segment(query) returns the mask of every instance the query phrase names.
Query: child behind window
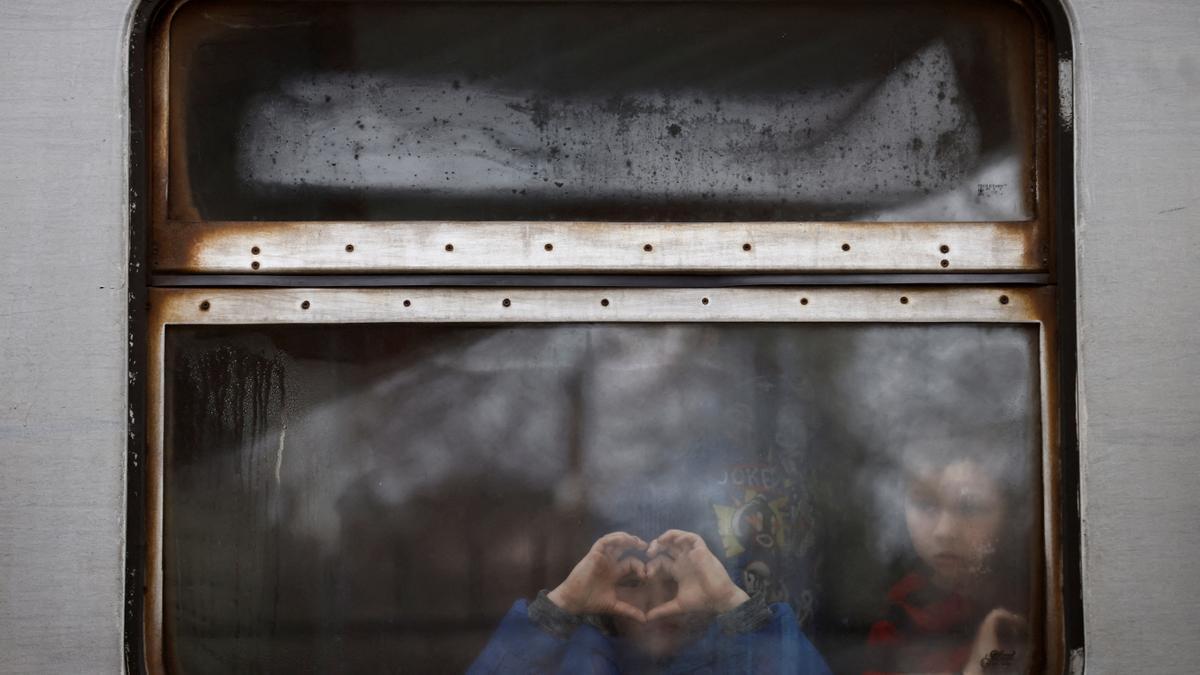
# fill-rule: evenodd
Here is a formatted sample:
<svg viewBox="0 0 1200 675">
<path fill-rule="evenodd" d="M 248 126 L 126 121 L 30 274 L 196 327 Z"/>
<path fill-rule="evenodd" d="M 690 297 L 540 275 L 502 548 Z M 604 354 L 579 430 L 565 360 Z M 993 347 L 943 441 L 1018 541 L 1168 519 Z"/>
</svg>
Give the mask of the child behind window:
<svg viewBox="0 0 1200 675">
<path fill-rule="evenodd" d="M 1025 617 L 1029 606 L 1028 561 L 1030 471 L 1019 443 L 1008 441 L 1005 434 L 993 430 L 986 438 L 945 436 L 906 443 L 899 453 L 900 497 L 906 528 L 916 561 L 914 569 L 894 584 L 887 595 L 887 613 L 870 628 L 868 655 L 874 669 L 866 672 L 941 673 L 1023 672 L 1029 654 Z"/>
</svg>

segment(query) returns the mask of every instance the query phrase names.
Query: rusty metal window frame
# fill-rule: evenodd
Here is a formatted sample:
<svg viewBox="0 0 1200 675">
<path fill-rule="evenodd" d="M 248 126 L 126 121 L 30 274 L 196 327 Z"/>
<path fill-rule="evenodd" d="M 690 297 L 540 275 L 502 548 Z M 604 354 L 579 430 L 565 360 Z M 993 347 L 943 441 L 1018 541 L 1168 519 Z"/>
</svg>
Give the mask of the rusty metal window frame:
<svg viewBox="0 0 1200 675">
<path fill-rule="evenodd" d="M 615 323 L 698 322 L 847 323 L 851 324 L 918 323 L 1033 324 L 1038 328 L 1041 432 L 1040 497 L 1044 518 L 1034 520 L 1032 551 L 1043 574 L 1032 579 L 1041 612 L 1031 615 L 1035 672 L 1064 672 L 1063 554 L 1058 515 L 1062 501 L 1062 456 L 1059 442 L 1057 336 L 1054 293 L 1048 288 L 1012 287 L 919 288 L 874 286 L 866 287 L 710 288 L 599 288 L 577 289 L 514 288 L 468 289 L 426 288 L 351 289 L 321 288 L 230 289 L 226 288 L 154 289 L 150 293 L 146 481 L 146 535 L 144 635 L 148 673 L 167 673 L 173 660 L 164 641 L 163 570 L 163 476 L 166 415 L 164 357 L 168 329 L 173 326 L 216 325 L 386 323 Z"/>
<path fill-rule="evenodd" d="M 162 555 L 163 347 L 169 326 L 203 324 L 496 321 L 585 321 L 1030 323 L 1038 325 L 1042 431 L 1041 496 L 1044 516 L 1034 524 L 1043 576 L 1033 578 L 1046 611 L 1034 618 L 1037 672 L 1062 673 L 1082 650 L 1082 625 L 1074 374 L 1073 126 L 1071 120 L 1071 45 L 1069 21 L 1055 0 L 1004 0 L 1025 8 L 1035 29 L 1034 218 L 1017 222 L 800 222 L 648 223 L 512 222 L 204 222 L 167 220 L 169 119 L 167 84 L 170 17 L 188 0 L 145 0 L 134 13 L 130 41 L 130 308 L 127 566 L 124 642 L 129 673 L 168 673 L 162 633 Z"/>
<path fill-rule="evenodd" d="M 1055 207 L 1052 186 L 1050 115 L 1054 94 L 1052 44 L 1040 13 L 1022 1 L 1009 0 L 1026 11 L 1033 29 L 1033 102 L 1035 107 L 1032 156 L 1033 216 L 1031 220 L 978 222 L 774 221 L 729 222 L 497 221 L 238 221 L 172 220 L 167 213 L 170 192 L 187 194 L 185 169 L 172 166 L 172 139 L 170 96 L 171 24 L 175 14 L 188 0 L 173 0 L 154 27 L 149 57 L 151 266 L 154 272 L 168 274 L 213 273 L 217 274 L 540 273 L 808 273 L 890 272 L 944 274 L 999 272 L 1043 273 L 1051 271 Z"/>
</svg>

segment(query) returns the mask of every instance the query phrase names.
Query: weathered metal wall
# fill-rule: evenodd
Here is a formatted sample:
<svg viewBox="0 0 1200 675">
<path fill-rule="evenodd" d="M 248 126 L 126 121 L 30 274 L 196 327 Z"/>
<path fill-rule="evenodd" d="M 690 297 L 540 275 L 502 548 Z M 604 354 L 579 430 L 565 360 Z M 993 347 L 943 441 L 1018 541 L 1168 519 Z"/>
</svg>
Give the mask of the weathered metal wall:
<svg viewBox="0 0 1200 675">
<path fill-rule="evenodd" d="M 121 666 L 126 361 L 126 45 L 129 8 L 124 0 L 19 2 L 0 0 L 0 648 L 0 672 L 118 672 Z M 1192 673 L 1193 616 L 1200 610 L 1200 584 L 1194 562 L 1200 554 L 1200 492 L 1193 487 L 1200 470 L 1200 339 L 1200 314 L 1195 309 L 1200 283 L 1200 228 L 1195 184 L 1200 158 L 1200 5 L 1180 0 L 1078 0 L 1069 8 L 1076 28 L 1081 389 L 1085 536 L 1085 608 L 1089 673 Z"/>
<path fill-rule="evenodd" d="M 126 171 L 127 123 L 125 89 L 126 0 L 98 2 L 0 0 L 0 671 L 7 673 L 94 673 L 119 671 L 121 666 L 126 406 Z"/>
<path fill-rule="evenodd" d="M 1077 32 L 1078 259 L 1081 294 L 1079 319 L 1086 554 L 1084 597 L 1088 672 L 1096 673 L 1194 673 L 1197 668 L 1189 647 L 1196 639 L 1195 616 L 1200 610 L 1200 579 L 1195 561 L 1200 554 L 1200 445 L 1200 312 L 1196 311 L 1200 282 L 1200 196 L 1196 191 L 1200 152 L 1200 3 L 1178 0 L 1089 0 L 1072 4 Z"/>
</svg>

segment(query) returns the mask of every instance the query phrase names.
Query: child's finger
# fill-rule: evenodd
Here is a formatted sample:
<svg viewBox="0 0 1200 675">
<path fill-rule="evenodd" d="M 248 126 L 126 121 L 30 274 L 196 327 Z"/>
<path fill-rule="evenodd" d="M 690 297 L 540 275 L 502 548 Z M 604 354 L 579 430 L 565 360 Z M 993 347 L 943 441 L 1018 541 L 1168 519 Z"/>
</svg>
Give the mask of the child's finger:
<svg viewBox="0 0 1200 675">
<path fill-rule="evenodd" d="M 996 628 L 996 635 L 1000 642 L 1004 644 L 1010 644 L 1023 641 L 1026 636 L 1028 625 L 1025 619 L 1011 612 L 1006 611 L 997 617 Z"/>
<path fill-rule="evenodd" d="M 636 536 L 623 532 L 615 532 L 604 535 L 596 541 L 591 550 L 606 555 L 618 554 L 629 549 L 641 549 L 646 547 L 645 542 Z"/>
<path fill-rule="evenodd" d="M 646 550 L 646 554 L 648 558 L 653 558 L 661 553 L 662 547 L 657 538 L 651 542 Z"/>
<path fill-rule="evenodd" d="M 669 577 L 674 578 L 675 566 L 675 561 L 668 557 L 659 556 L 652 559 L 646 568 L 646 577 L 650 578 L 661 574 Z"/>
<path fill-rule="evenodd" d="M 614 531 L 606 534 L 597 539 L 592 548 L 604 548 L 616 542 L 627 544 L 640 541 L 637 537 L 626 532 L 620 531 Z"/>
<path fill-rule="evenodd" d="M 657 537 L 656 540 L 664 543 L 670 543 L 685 537 L 690 533 L 686 531 L 677 529 L 671 529 L 664 532 Z"/>
<path fill-rule="evenodd" d="M 654 539 L 647 550 L 647 555 L 652 557 L 660 554 L 665 550 L 670 550 L 676 547 L 676 535 L 682 531 L 676 530 L 668 530 Z"/>
<path fill-rule="evenodd" d="M 651 546 L 658 542 L 660 550 L 663 547 L 685 553 L 695 548 L 707 548 L 702 538 L 695 534 L 687 531 L 673 529 L 665 532 L 657 537 Z"/>
<path fill-rule="evenodd" d="M 646 615 L 646 621 L 652 621 L 685 613 L 684 608 L 677 599 L 673 599 L 663 604 L 652 608 Z"/>
<path fill-rule="evenodd" d="M 618 576 L 624 576 L 631 573 L 636 575 L 640 579 L 644 579 L 648 577 L 646 565 L 642 560 L 632 556 L 623 558 L 618 569 Z"/>
<path fill-rule="evenodd" d="M 647 621 L 646 615 L 639 609 L 623 601 L 616 600 L 611 608 L 611 613 L 623 616 L 638 622 L 643 623 Z"/>
</svg>

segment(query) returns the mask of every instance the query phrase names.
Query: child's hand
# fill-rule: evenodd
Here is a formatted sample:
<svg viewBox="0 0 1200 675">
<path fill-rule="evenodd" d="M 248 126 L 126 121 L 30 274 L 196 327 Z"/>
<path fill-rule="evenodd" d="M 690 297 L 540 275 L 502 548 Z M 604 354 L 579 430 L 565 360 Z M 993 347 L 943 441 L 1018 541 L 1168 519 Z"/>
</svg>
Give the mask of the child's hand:
<svg viewBox="0 0 1200 675">
<path fill-rule="evenodd" d="M 1027 621 L 1019 615 L 1004 609 L 997 608 L 991 611 L 980 624 L 970 655 L 963 671 L 964 675 L 985 675 L 989 673 L 1013 673 L 1024 672 L 1025 648 L 1028 629 Z"/>
<path fill-rule="evenodd" d="M 645 550 L 648 546 L 641 538 L 622 532 L 614 532 L 601 537 L 561 584 L 547 595 L 549 600 L 571 614 L 615 614 L 624 616 L 639 622 L 647 621 L 644 613 L 639 609 L 617 598 L 616 589 L 618 582 L 629 575 L 634 575 L 641 579 L 646 578 L 646 565 L 636 557 L 621 558 L 622 554 L 631 550 Z"/>
<path fill-rule="evenodd" d="M 701 537 L 693 533 L 679 530 L 670 530 L 655 539 L 649 546 L 647 553 L 651 560 L 646 569 L 646 576 L 664 574 L 674 579 L 678 585 L 677 595 L 671 600 L 651 609 L 646 615 L 646 620 L 652 621 L 664 617 L 695 612 L 720 613 L 733 609 L 749 599 L 748 595 L 733 583 L 722 564 L 709 550 Z"/>
</svg>

